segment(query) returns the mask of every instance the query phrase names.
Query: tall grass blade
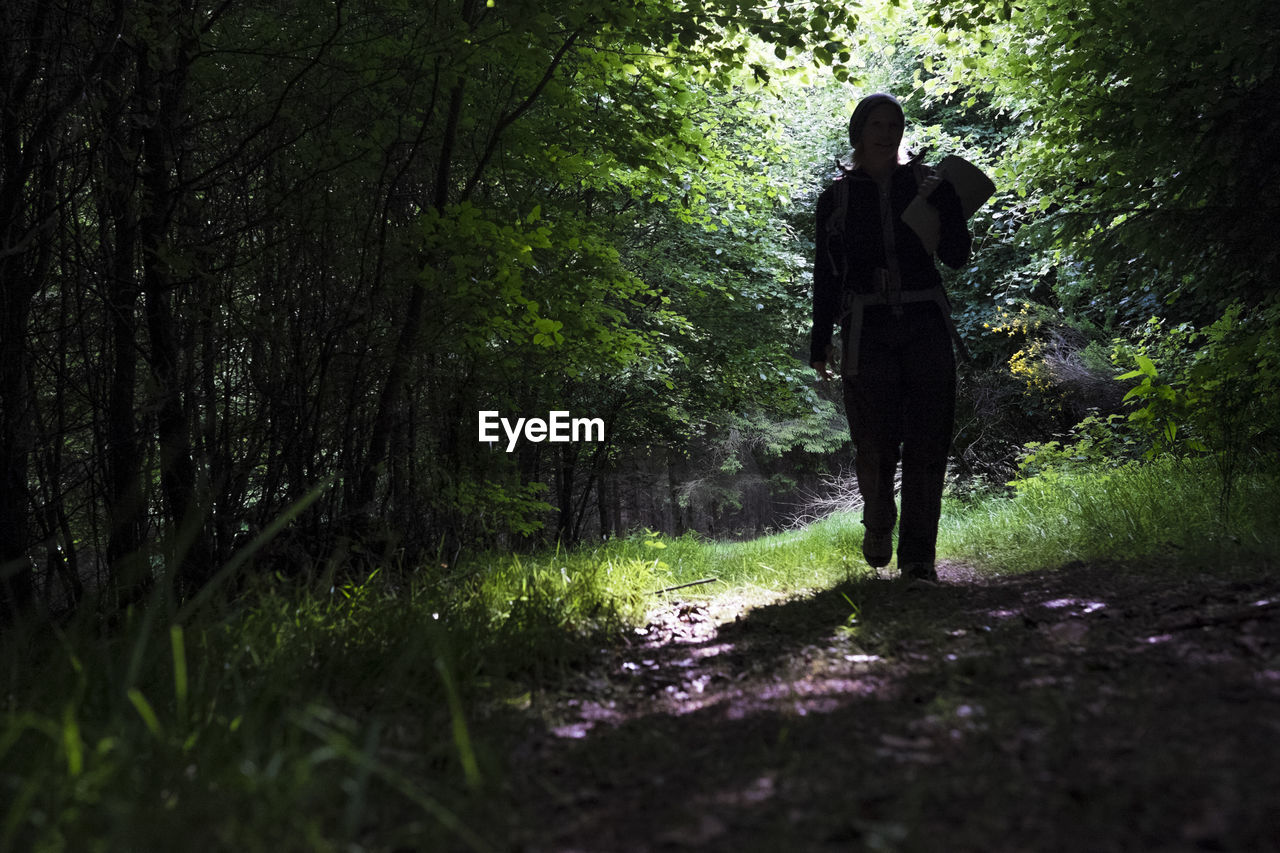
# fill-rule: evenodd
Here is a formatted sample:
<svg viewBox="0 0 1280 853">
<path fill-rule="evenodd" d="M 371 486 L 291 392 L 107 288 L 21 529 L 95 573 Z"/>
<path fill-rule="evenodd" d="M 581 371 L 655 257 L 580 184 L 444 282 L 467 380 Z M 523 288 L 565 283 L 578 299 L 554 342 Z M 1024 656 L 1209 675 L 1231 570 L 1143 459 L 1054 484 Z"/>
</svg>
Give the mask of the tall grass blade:
<svg viewBox="0 0 1280 853">
<path fill-rule="evenodd" d="M 20 826 L 25 822 L 30 811 L 31 804 L 40 790 L 40 786 L 42 781 L 38 774 L 27 780 L 26 784 L 12 802 L 5 820 L 3 832 L 0 836 L 0 851 L 10 851 L 15 849 L 14 842 Z"/>
<path fill-rule="evenodd" d="M 357 772 L 353 788 L 349 792 L 349 797 L 343 820 L 344 834 L 349 838 L 355 837 L 359 829 L 360 819 L 364 811 L 373 766 L 376 762 L 376 756 L 380 739 L 381 728 L 376 720 L 370 726 L 362 752 L 363 760 L 357 763 Z"/>
<path fill-rule="evenodd" d="M 127 691 L 127 696 L 152 735 L 158 738 L 163 734 L 158 718 L 149 702 L 137 687 L 130 687 Z"/>
<path fill-rule="evenodd" d="M 450 669 L 442 658 L 437 658 L 434 665 L 441 677 L 444 686 L 451 717 L 453 738 L 462 764 L 466 783 L 471 790 L 478 790 L 483 783 L 475 754 L 456 682 Z"/>
<path fill-rule="evenodd" d="M 137 631 L 124 681 L 124 684 L 133 687 L 138 681 L 146 654 L 146 650 L 151 636 L 152 628 L 158 608 L 158 601 L 161 591 L 157 589 L 153 592 L 151 605 L 143 608 L 142 624 Z M 132 606 L 128 612 L 129 622 L 136 611 Z"/>
<path fill-rule="evenodd" d="M 66 759 L 68 775 L 72 778 L 77 778 L 82 774 L 84 767 L 84 746 L 73 706 L 69 705 L 64 710 L 62 728 L 62 744 Z"/>
<path fill-rule="evenodd" d="M 184 726 L 188 720 L 188 673 L 183 628 L 179 625 L 172 625 L 170 629 L 170 635 L 173 659 L 175 697 L 179 724 Z"/>
<path fill-rule="evenodd" d="M 354 747 L 349 738 L 325 722 L 335 716 L 331 711 L 321 707 L 311 706 L 298 720 L 301 727 L 319 738 L 338 755 L 362 769 L 366 769 L 411 801 L 453 834 L 469 848 L 477 853 L 490 853 L 495 849 L 467 826 L 451 811 L 408 778 L 377 760 L 373 754 Z"/>
</svg>

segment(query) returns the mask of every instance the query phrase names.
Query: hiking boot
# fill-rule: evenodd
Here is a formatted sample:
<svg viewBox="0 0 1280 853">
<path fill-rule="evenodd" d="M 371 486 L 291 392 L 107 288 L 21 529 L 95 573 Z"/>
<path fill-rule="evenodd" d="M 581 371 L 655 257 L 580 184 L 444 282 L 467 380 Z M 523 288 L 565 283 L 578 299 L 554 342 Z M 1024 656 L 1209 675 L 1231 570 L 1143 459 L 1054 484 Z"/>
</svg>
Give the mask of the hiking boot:
<svg viewBox="0 0 1280 853">
<path fill-rule="evenodd" d="M 867 530 L 864 534 L 862 550 L 866 562 L 873 568 L 878 568 L 888 565 L 893 556 L 892 531 L 878 532 Z"/>
<path fill-rule="evenodd" d="M 901 575 L 904 580 L 921 580 L 934 583 L 938 582 L 938 578 L 934 564 L 931 562 L 909 562 L 901 565 Z"/>
</svg>

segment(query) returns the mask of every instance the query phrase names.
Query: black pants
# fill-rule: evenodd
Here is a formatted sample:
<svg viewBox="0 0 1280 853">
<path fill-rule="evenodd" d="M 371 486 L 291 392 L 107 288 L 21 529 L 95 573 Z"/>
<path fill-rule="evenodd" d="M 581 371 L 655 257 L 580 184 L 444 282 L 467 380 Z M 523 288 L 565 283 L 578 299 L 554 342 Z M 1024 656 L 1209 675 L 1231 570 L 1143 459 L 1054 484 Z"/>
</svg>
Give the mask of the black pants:
<svg viewBox="0 0 1280 853">
<path fill-rule="evenodd" d="M 845 405 L 856 453 L 855 464 L 857 480 L 864 503 L 863 523 L 870 532 L 890 532 L 898 519 L 894 498 L 894 479 L 899 460 L 902 466 L 901 515 L 898 543 L 898 564 L 934 561 L 944 479 L 954 423 L 956 390 L 955 363 L 949 331 L 938 306 L 929 302 L 904 305 L 898 318 L 885 306 L 867 307 L 863 320 L 857 376 L 843 379 Z"/>
</svg>

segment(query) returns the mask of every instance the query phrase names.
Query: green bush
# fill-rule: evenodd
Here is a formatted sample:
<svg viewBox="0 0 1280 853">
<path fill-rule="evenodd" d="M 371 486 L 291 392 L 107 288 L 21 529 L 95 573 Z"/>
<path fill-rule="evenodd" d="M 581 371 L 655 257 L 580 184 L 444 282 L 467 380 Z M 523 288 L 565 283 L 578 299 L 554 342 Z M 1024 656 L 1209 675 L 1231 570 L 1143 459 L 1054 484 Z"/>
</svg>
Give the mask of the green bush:
<svg viewBox="0 0 1280 853">
<path fill-rule="evenodd" d="M 1220 500 L 1225 522 L 1236 483 L 1243 474 L 1274 465 L 1280 440 L 1280 311 L 1274 309 L 1250 312 L 1236 302 L 1215 322 L 1202 330 L 1183 324 L 1165 332 L 1157 320 L 1149 324 L 1148 340 L 1155 357 L 1135 348 L 1128 353 L 1137 367 L 1119 378 L 1137 381 L 1124 398 L 1134 407 L 1128 421 L 1150 440 L 1149 459 L 1159 455 L 1206 455 L 1212 460 L 1220 487 Z"/>
</svg>

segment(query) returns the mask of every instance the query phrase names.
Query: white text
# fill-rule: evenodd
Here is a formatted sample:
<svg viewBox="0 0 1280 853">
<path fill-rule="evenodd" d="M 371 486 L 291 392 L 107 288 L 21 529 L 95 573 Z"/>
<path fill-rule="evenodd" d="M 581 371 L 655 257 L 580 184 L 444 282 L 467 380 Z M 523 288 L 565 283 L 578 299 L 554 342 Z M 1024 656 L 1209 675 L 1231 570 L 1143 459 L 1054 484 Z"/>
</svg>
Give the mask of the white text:
<svg viewBox="0 0 1280 853">
<path fill-rule="evenodd" d="M 535 443 L 545 441 L 560 443 L 587 441 L 604 441 L 605 428 L 603 418 L 572 418 L 568 411 L 551 411 L 546 420 L 539 418 L 518 418 L 513 422 L 503 417 L 496 411 L 480 411 L 478 435 L 481 442 L 493 443 L 500 440 L 498 431 L 499 425 L 507 440 L 506 452 L 512 452 L 522 436 L 527 440 Z"/>
</svg>

